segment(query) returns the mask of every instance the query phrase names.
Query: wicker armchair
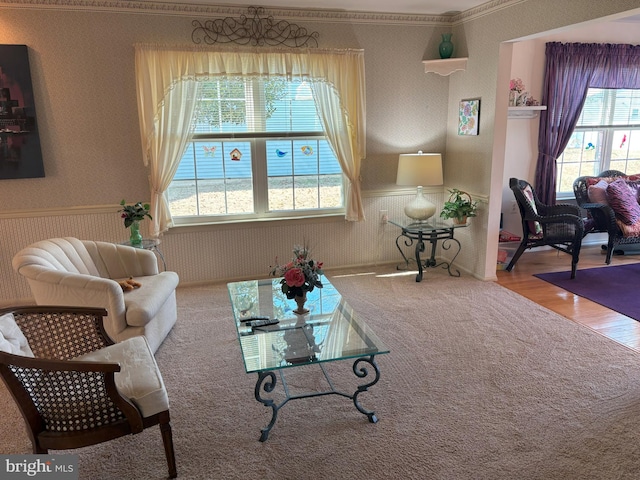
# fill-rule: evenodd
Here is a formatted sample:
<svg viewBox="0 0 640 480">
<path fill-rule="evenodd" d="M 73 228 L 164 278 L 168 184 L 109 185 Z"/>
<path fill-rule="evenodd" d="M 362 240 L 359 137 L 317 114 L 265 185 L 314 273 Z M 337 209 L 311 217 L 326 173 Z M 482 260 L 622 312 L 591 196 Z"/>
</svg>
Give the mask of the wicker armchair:
<svg viewBox="0 0 640 480">
<path fill-rule="evenodd" d="M 575 278 L 581 245 L 584 234 L 584 224 L 578 206 L 568 204 L 546 205 L 540 202 L 536 196 L 533 188 L 528 182 L 511 177 L 509 185 L 515 196 L 521 216 L 523 233 L 523 238 L 506 270 L 511 271 L 522 254 L 526 249 L 544 246 L 549 246 L 572 256 L 571 269 L 571 279 Z"/>
<path fill-rule="evenodd" d="M 605 263 L 610 264 L 614 252 L 617 246 L 625 245 L 640 244 L 640 236 L 634 235 L 630 236 L 626 236 L 620 228 L 617 222 L 615 213 L 611 206 L 600 203 L 592 203 L 589 198 L 588 191 L 591 184 L 590 180 L 596 181 L 598 179 L 614 179 L 618 177 L 622 177 L 626 178 L 629 176 L 621 171 L 613 170 L 602 171 L 598 176 L 583 176 L 578 178 L 574 181 L 573 188 L 576 201 L 579 206 L 587 211 L 588 219 L 590 226 L 586 233 L 608 233 L 608 238 L 606 249 L 606 254 Z"/>
<path fill-rule="evenodd" d="M 144 336 L 134 337 L 115 344 L 107 335 L 102 322 L 107 310 L 92 308 L 33 306 L 0 309 L 0 316 L 12 313 L 3 319 L 15 322 L 26 339 L 34 357 L 0 351 L 0 374 L 17 404 L 27 425 L 27 431 L 36 454 L 47 453 L 49 449 L 61 450 L 77 448 L 96 444 L 130 434 L 140 433 L 146 428 L 156 425 L 160 426 L 170 478 L 175 478 L 177 474 L 166 391 L 152 353 Z"/>
</svg>

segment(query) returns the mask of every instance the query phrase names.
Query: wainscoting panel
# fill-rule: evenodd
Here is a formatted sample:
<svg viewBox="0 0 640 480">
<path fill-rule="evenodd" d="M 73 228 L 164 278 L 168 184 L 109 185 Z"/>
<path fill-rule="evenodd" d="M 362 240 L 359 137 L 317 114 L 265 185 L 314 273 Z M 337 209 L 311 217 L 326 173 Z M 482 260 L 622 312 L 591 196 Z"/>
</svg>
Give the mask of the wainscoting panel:
<svg viewBox="0 0 640 480">
<path fill-rule="evenodd" d="M 0 219 L 0 265 L 0 303 L 6 304 L 13 300 L 19 300 L 32 297 L 27 281 L 23 277 L 14 272 L 11 264 L 13 256 L 21 249 L 30 244 L 43 239 L 69 236 L 84 239 L 94 239 L 112 242 L 119 242 L 127 240 L 128 236 L 115 206 L 114 213 L 100 213 L 60 215 L 29 216 Z"/>
<path fill-rule="evenodd" d="M 178 273 L 182 284 L 217 282 L 242 279 L 267 277 L 271 266 L 276 262 L 285 263 L 291 259 L 293 245 L 307 242 L 315 259 L 324 262 L 325 270 L 353 266 L 372 266 L 385 263 L 401 263 L 402 259 L 394 243 L 400 230 L 391 224 L 381 225 L 380 210 L 387 210 L 390 218 L 404 219 L 403 207 L 413 196 L 402 194 L 369 194 L 363 198 L 366 217 L 365 222 L 347 222 L 342 218 L 239 224 L 229 225 L 175 228 L 161 237 L 160 249 L 164 256 L 168 269 Z M 0 215 L 0 304 L 5 305 L 30 300 L 31 292 L 25 279 L 14 272 L 11 262 L 15 253 L 30 243 L 48 238 L 70 236 L 112 242 L 123 242 L 129 238 L 114 204 L 113 208 L 100 207 L 74 208 L 71 214 L 38 212 Z M 461 271 L 471 271 L 478 256 L 474 248 L 472 227 L 456 234 L 463 246 L 461 254 L 456 261 Z M 438 211 L 442 208 L 443 196 L 440 192 L 427 195 L 437 205 Z M 413 248 L 406 248 L 407 256 L 413 256 Z M 143 221 L 143 235 L 147 226 Z M 446 257 L 448 252 L 440 252 Z"/>
</svg>

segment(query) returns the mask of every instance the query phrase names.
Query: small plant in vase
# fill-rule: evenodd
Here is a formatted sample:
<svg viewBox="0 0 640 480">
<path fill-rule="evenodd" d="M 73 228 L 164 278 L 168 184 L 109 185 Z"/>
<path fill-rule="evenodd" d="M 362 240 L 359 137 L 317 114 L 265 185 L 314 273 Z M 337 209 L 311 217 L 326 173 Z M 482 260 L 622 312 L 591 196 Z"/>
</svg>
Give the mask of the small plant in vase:
<svg viewBox="0 0 640 480">
<path fill-rule="evenodd" d="M 121 216 L 124 220 L 124 226 L 131 229 L 130 234 L 130 242 L 132 246 L 142 246 L 142 236 L 139 229 L 139 222 L 146 217 L 152 219 L 151 215 L 149 214 L 150 206 L 149 204 L 142 204 L 142 202 L 138 202 L 133 205 L 127 205 L 124 199 L 119 203 L 123 208 L 118 212 L 121 212 Z"/>
<path fill-rule="evenodd" d="M 449 198 L 444 204 L 443 209 L 440 213 L 440 217 L 446 219 L 452 219 L 455 224 L 466 224 L 467 218 L 470 217 L 475 217 L 477 214 L 477 202 L 472 200 L 471 196 L 466 192 L 456 189 L 451 189 Z"/>
</svg>

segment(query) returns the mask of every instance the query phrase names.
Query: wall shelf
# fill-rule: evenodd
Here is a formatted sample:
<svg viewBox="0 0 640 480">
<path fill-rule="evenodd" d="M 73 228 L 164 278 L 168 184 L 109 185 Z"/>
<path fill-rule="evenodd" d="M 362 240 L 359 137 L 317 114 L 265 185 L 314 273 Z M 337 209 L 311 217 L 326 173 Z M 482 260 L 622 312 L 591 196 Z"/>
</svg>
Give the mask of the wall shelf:
<svg viewBox="0 0 640 480">
<path fill-rule="evenodd" d="M 508 117 L 510 118 L 531 119 L 537 117 L 539 112 L 548 108 L 541 105 L 539 106 L 518 106 L 508 107 Z"/>
<path fill-rule="evenodd" d="M 457 71 L 464 71 L 466 68 L 468 57 L 461 58 L 438 59 L 434 60 L 423 60 L 422 62 L 425 68 L 425 73 L 435 73 L 442 76 L 447 76 Z"/>
</svg>

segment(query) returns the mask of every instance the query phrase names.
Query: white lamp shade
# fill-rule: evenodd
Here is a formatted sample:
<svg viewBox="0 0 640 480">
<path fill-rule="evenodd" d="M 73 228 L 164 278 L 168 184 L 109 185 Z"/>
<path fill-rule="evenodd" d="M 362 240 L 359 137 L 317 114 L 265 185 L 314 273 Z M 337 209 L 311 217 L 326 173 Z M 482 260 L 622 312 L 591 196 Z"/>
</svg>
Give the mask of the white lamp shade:
<svg viewBox="0 0 640 480">
<path fill-rule="evenodd" d="M 415 154 L 401 154 L 399 158 L 396 185 L 428 186 L 443 185 L 442 155 L 438 153 L 417 153 Z"/>
<path fill-rule="evenodd" d="M 405 214 L 418 222 L 425 222 L 436 212 L 436 206 L 423 195 L 423 186 L 428 186 L 443 185 L 443 180 L 442 161 L 441 154 L 437 153 L 432 153 L 424 154 L 420 152 L 416 154 L 400 154 L 399 159 L 396 184 L 417 186 L 417 194 L 415 198 L 405 206 Z"/>
</svg>

